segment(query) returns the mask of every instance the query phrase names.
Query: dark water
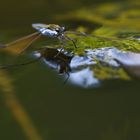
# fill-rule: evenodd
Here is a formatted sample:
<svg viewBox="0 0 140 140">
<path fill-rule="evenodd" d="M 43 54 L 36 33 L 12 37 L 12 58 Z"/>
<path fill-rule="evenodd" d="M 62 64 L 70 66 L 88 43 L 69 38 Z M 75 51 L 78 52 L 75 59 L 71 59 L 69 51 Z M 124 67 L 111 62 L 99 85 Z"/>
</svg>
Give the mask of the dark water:
<svg viewBox="0 0 140 140">
<path fill-rule="evenodd" d="M 33 64 L 23 68 L 8 70 L 8 74 L 14 81 L 13 85 L 15 86 L 16 94 L 18 100 L 23 107 L 43 140 L 94 140 L 140 140 L 140 135 L 139 131 L 140 129 L 140 85 L 138 80 L 131 81 L 127 81 L 114 80 L 105 82 L 102 87 L 90 89 L 83 89 L 79 87 L 68 85 L 70 84 L 63 85 L 64 79 L 48 68 L 40 62 L 40 63 Z M 41 0 L 36 1 L 30 0 L 19 1 L 15 0 L 11 1 L 6 0 L 0 2 L 0 15 L 1 19 L 0 24 L 0 38 L 1 42 L 8 42 L 20 36 L 23 36 L 33 31 L 30 25 L 36 22 L 57 22 L 53 17 L 56 13 L 59 14 L 79 8 L 85 5 L 85 0 L 74 1 L 74 0 L 69 1 L 47 0 L 49 1 Z M 0 99 L 0 140 L 24 140 L 29 139 L 24 129 L 8 106 L 6 105 L 5 96 L 1 90 Z M 86 1 L 86 5 L 93 5 L 103 1 Z"/>
</svg>

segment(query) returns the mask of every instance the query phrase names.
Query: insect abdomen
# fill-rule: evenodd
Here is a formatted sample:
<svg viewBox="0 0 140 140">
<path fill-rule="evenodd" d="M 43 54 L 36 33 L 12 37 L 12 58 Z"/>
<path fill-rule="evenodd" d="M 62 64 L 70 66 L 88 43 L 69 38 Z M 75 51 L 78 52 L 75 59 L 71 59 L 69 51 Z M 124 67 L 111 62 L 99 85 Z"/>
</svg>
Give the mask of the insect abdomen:
<svg viewBox="0 0 140 140">
<path fill-rule="evenodd" d="M 49 29 L 43 28 L 44 29 L 40 29 L 40 32 L 44 35 L 51 37 L 55 37 L 59 34 L 57 32 Z"/>
</svg>

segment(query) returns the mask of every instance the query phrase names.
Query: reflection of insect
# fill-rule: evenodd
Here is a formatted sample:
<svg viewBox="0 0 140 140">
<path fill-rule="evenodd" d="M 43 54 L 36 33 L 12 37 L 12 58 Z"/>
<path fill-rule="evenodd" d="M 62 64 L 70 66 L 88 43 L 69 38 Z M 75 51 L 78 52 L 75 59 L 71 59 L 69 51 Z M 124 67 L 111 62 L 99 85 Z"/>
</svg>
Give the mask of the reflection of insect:
<svg viewBox="0 0 140 140">
<path fill-rule="evenodd" d="M 50 67 L 58 70 L 59 74 L 67 74 L 68 76 L 68 77 L 65 82 L 66 82 L 69 77 L 69 72 L 71 72 L 70 64 L 71 60 L 74 57 L 72 56 L 66 55 L 63 53 L 59 51 L 62 51 L 54 48 L 41 48 L 41 49 L 35 52 L 35 56 L 37 56 L 37 59 L 35 59 L 31 61 L 19 64 L 11 64 L 3 66 L 0 67 L 0 69 L 6 69 L 12 67 L 10 68 L 14 67 L 23 66 L 33 63 L 34 63 L 41 59 L 43 59 L 45 63 L 49 65 Z"/>
<path fill-rule="evenodd" d="M 44 62 L 48 64 L 51 67 L 55 69 L 58 69 L 58 72 L 61 74 L 65 74 L 65 72 L 68 76 L 70 71 L 71 73 L 71 69 L 69 63 L 70 65 L 71 60 L 73 57 L 74 56 L 70 56 L 65 54 L 61 52 L 60 51 L 60 50 L 52 48 L 45 48 L 43 49 L 42 49 L 38 51 L 36 51 L 38 52 L 34 54 L 37 56 L 43 58 Z"/>
</svg>

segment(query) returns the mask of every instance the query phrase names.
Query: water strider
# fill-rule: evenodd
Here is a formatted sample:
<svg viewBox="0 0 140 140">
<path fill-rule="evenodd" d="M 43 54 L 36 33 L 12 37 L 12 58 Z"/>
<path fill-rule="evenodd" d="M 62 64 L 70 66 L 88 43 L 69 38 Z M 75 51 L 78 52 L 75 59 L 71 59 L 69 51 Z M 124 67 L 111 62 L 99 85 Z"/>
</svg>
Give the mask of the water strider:
<svg viewBox="0 0 140 140">
<path fill-rule="evenodd" d="M 79 71 L 79 69 L 75 71 L 76 68 L 74 66 L 77 61 L 76 57 L 74 60 L 73 58 L 74 56 L 66 54 L 65 53 L 64 48 L 66 41 L 72 41 L 73 44 L 76 48 L 75 40 L 74 42 L 73 38 L 68 37 L 67 34 L 73 34 L 85 36 L 85 34 L 83 33 L 72 31 L 66 31 L 65 28 L 58 25 L 52 24 L 47 24 L 49 25 L 43 24 L 32 24 L 33 28 L 35 28 L 38 32 L 32 34 L 19 39 L 15 41 L 5 45 L 5 48 L 11 48 L 11 50 L 16 48 L 18 50 L 16 53 L 16 55 L 21 56 L 18 54 L 20 54 L 26 50 L 31 44 L 43 35 L 52 38 L 57 38 L 61 43 L 61 47 L 60 45 L 59 49 L 51 48 L 47 48 L 37 49 L 36 52 L 36 57 L 38 54 L 38 57 L 36 59 L 26 62 L 18 64 L 10 64 L 3 66 L 0 67 L 0 69 L 5 69 L 10 68 L 27 65 L 32 63 L 36 62 L 41 59 L 47 64 L 51 67 L 57 70 L 59 74 L 62 74 L 67 76 L 65 83 L 70 77 L 72 80 L 78 74 L 76 73 L 81 74 L 81 71 Z M 85 82 L 86 78 L 84 76 L 84 81 L 83 79 L 81 80 Z M 82 72 L 87 72 L 87 70 L 83 71 Z M 90 76 L 91 78 L 92 74 L 92 72 Z M 81 78 L 83 77 L 81 76 L 80 76 Z M 21 46 L 22 43 L 22 48 Z M 70 62 L 72 61 L 73 63 Z M 74 71 L 73 70 L 74 67 Z M 75 72 L 75 76 L 74 74 Z M 71 78 L 72 76 L 73 78 Z M 79 61 L 79 58 L 78 59 Z M 73 62 L 72 60 L 73 59 Z"/>
<path fill-rule="evenodd" d="M 47 24 L 35 23 L 37 24 L 32 24 L 33 29 L 34 28 L 43 35 L 53 38 L 58 38 L 62 45 L 61 46 L 63 49 L 65 45 L 65 41 L 71 41 L 75 47 L 76 48 L 77 48 L 76 44 L 73 38 L 68 37 L 67 34 L 72 33 L 70 34 L 84 35 L 84 36 L 87 34 L 80 32 L 70 31 L 66 31 L 64 26 L 60 26 L 55 24 Z"/>
<path fill-rule="evenodd" d="M 61 51 L 61 49 L 49 48 L 42 48 L 34 52 L 34 54 L 37 58 L 33 60 L 27 62 L 16 64 L 11 64 L 3 66 L 0 67 L 0 69 L 5 69 L 12 68 L 20 66 L 23 66 L 37 62 L 42 59 L 48 66 L 58 71 L 59 74 L 67 75 L 67 77 L 64 83 L 68 80 L 70 75 L 68 74 L 72 71 L 71 70 L 70 64 L 73 57 L 73 55 L 69 55 L 64 53 L 64 52 Z"/>
<path fill-rule="evenodd" d="M 72 31 L 67 31 L 66 32 L 65 27 L 57 25 L 58 24 L 47 24 L 35 23 L 37 24 L 32 24 L 32 27 L 37 30 L 37 32 L 30 34 L 24 37 L 22 37 L 16 40 L 6 44 L 0 44 L 0 48 L 3 49 L 4 47 L 6 51 L 7 50 L 11 52 L 14 52 L 17 56 L 17 54 L 19 55 L 29 48 L 32 44 L 32 43 L 36 41 L 42 36 L 44 36 L 52 38 L 56 38 L 60 41 L 61 45 L 60 44 L 61 51 L 66 45 L 67 41 L 71 41 L 73 44 L 75 48 L 77 48 L 76 43 L 74 39 L 68 36 L 69 34 L 73 34 L 83 36 L 87 36 L 86 34 L 82 32 Z"/>
<path fill-rule="evenodd" d="M 29 46 L 43 35 L 51 38 L 56 38 L 60 41 L 61 45 L 60 47 L 60 51 L 56 51 L 58 52 L 55 57 L 58 59 L 57 55 L 59 55 L 64 48 L 66 44 L 66 41 L 72 41 L 72 42 L 76 49 L 76 44 L 73 38 L 68 37 L 67 34 L 86 35 L 84 33 L 72 31 L 67 31 L 66 32 L 65 27 L 54 24 L 43 24 L 39 23 L 35 24 L 32 24 L 32 27 L 36 29 L 38 31 L 36 32 L 21 38 L 9 43 L 5 44 L 0 44 L 0 47 L 2 51 L 4 48 L 6 52 L 7 50 L 11 52 L 13 52 L 18 56 L 19 56 L 29 48 L 27 47 L 31 47 Z M 0 68 L 6 68 L 8 65 L 6 67 L 1 66 L 3 67 Z M 11 64 L 9 65 L 10 67 L 11 65 Z"/>
</svg>

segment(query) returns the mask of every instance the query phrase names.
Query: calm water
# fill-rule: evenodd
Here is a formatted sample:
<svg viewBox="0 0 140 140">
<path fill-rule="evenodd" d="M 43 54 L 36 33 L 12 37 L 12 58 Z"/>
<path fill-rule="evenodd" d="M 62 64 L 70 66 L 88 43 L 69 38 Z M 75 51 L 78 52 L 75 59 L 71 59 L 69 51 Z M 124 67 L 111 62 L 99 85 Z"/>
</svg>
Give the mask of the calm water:
<svg viewBox="0 0 140 140">
<path fill-rule="evenodd" d="M 8 77 L 14 80 L 13 84 L 15 88 L 15 94 L 19 103 L 24 109 L 30 119 L 33 126 L 42 138 L 42 140 L 93 140 L 140 140 L 140 135 L 139 131 L 140 129 L 140 85 L 139 81 L 106 81 L 102 87 L 90 89 L 84 89 L 74 86 L 68 84 L 64 85 L 63 84 L 64 79 L 55 72 L 48 68 L 42 63 L 41 62 L 17 69 L 12 69 L 8 70 Z M 70 11 L 83 6 L 85 1 L 86 0 L 78 1 L 68 1 L 60 0 L 62 1 L 54 0 L 49 1 L 41 0 L 35 1 L 31 0 L 29 1 L 25 0 L 21 2 L 16 0 L 10 1 L 6 0 L 0 2 L 0 15 L 1 19 L 0 26 L 0 38 L 1 42 L 8 42 L 16 38 L 32 32 L 31 24 L 37 22 L 56 22 L 56 20 L 52 18 L 56 13 L 61 15 L 65 11 Z M 0 96 L 0 140 L 23 140 L 30 139 L 25 130 L 28 125 L 22 126 L 22 121 L 18 121 L 18 114 L 14 115 L 13 110 L 8 106 L 9 101 L 3 92 L 2 86 L 0 85 L 2 90 Z M 86 5 L 95 4 L 93 1 L 88 1 Z M 15 105 L 15 110 L 19 110 L 18 109 Z M 19 113 L 19 116 L 25 116 Z"/>
</svg>

